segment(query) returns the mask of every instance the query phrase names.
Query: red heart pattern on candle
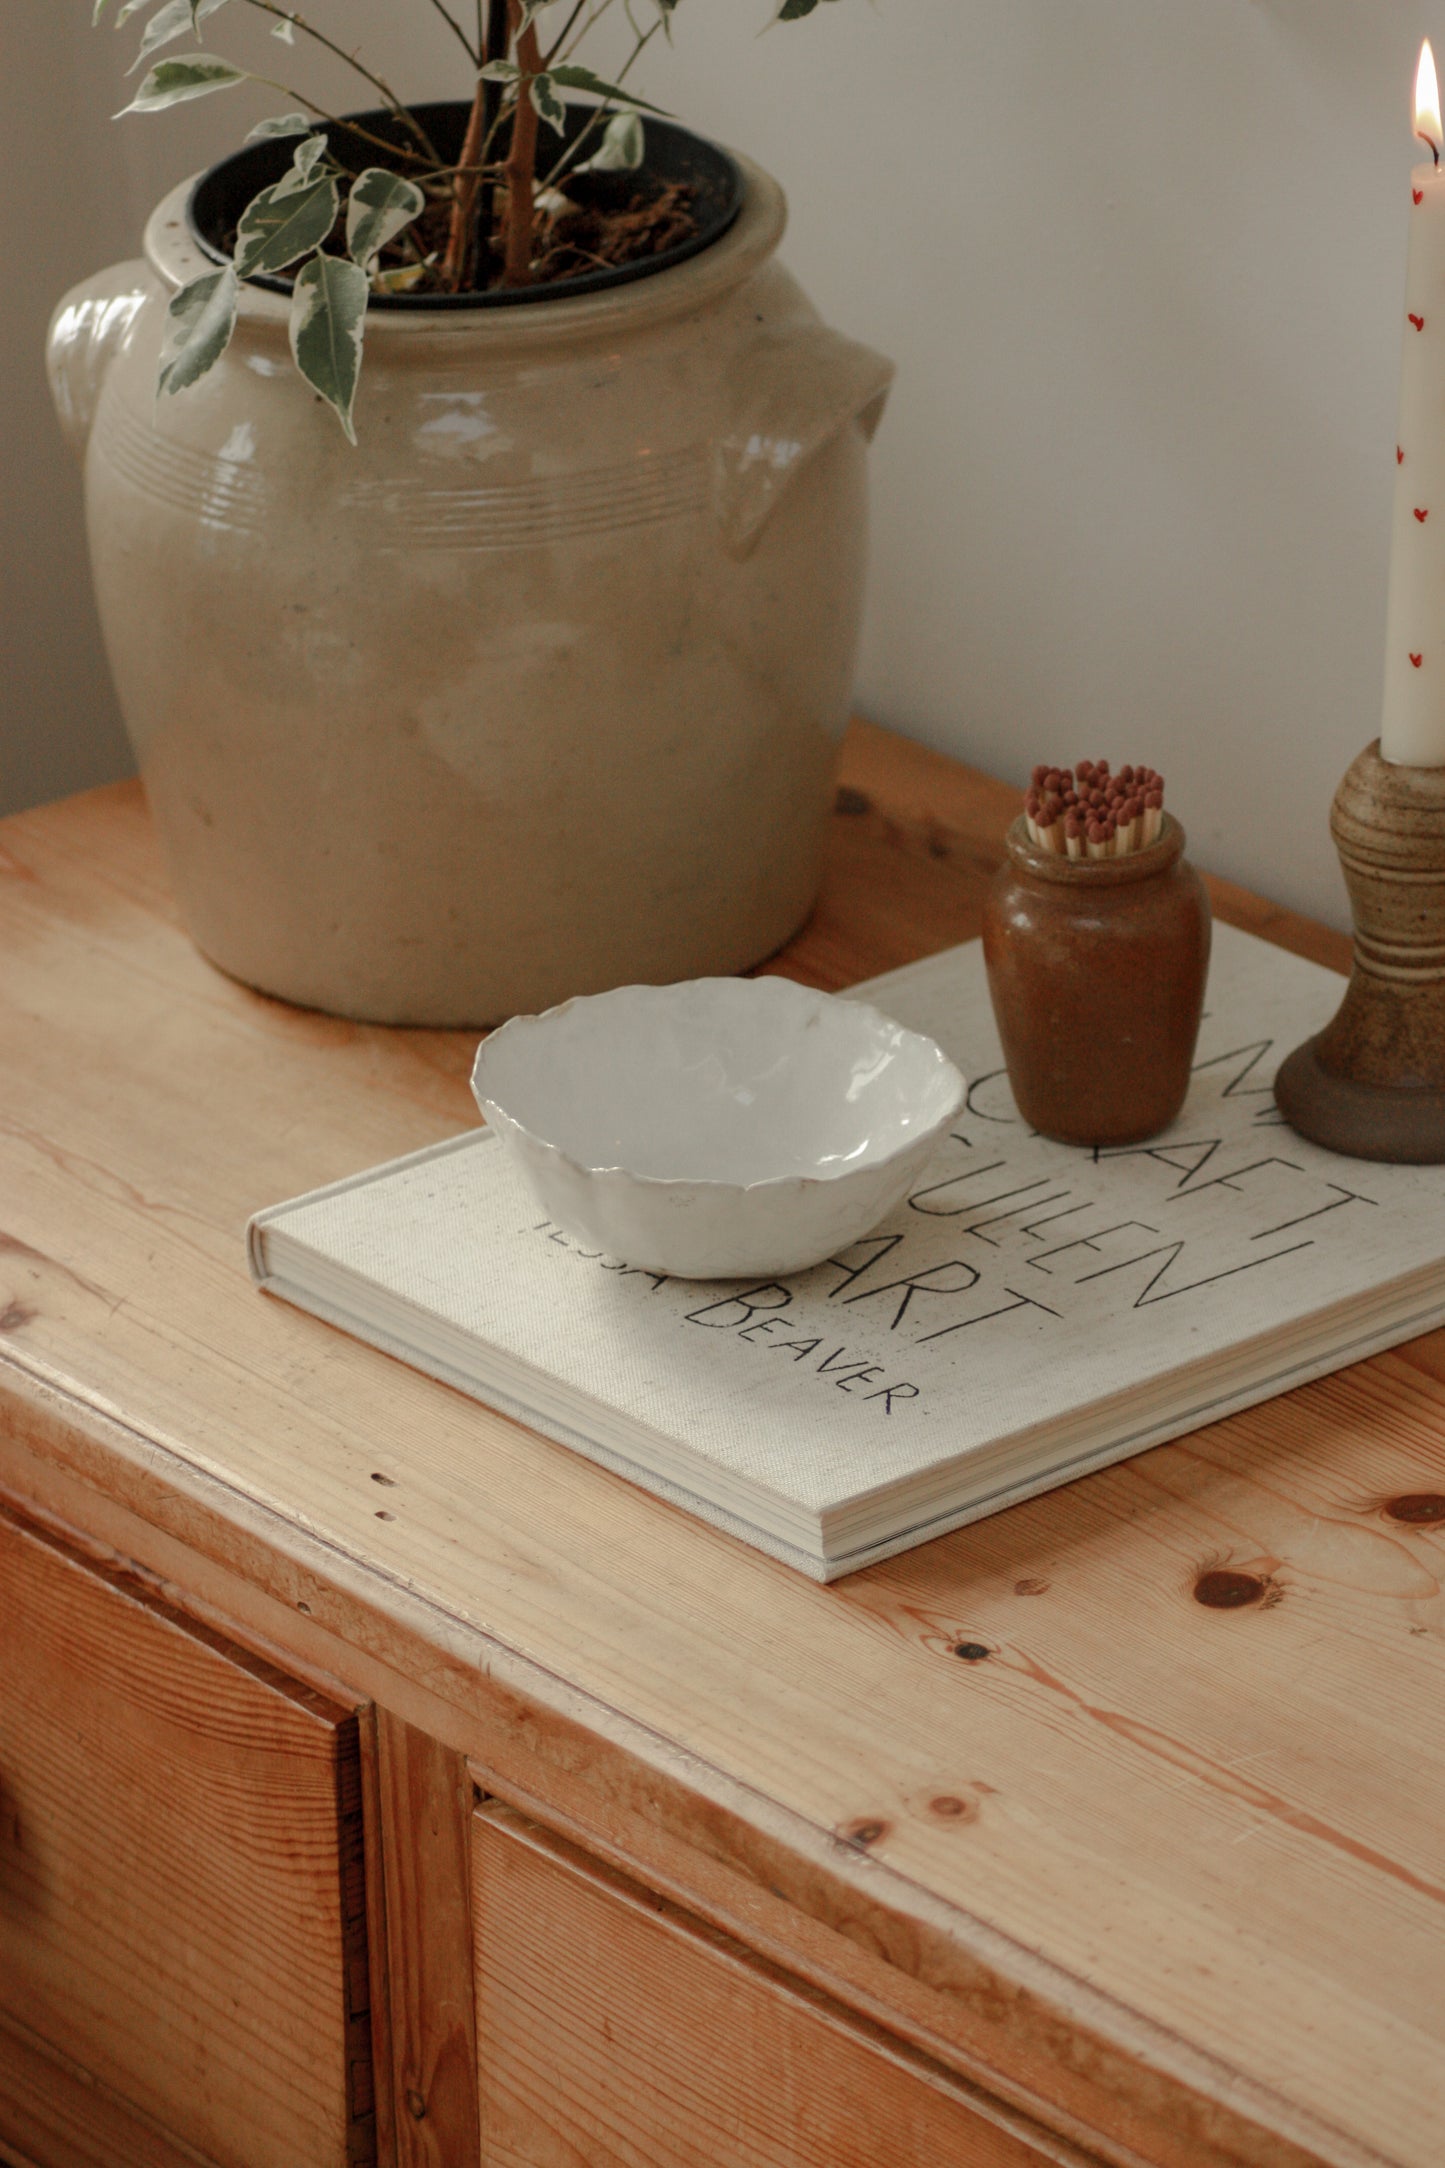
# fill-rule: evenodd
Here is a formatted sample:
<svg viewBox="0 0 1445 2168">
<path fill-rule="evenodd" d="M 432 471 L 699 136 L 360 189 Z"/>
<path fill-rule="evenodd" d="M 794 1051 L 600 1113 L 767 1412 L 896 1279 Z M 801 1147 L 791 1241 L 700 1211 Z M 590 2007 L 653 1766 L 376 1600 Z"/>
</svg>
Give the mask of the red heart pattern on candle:
<svg viewBox="0 0 1445 2168">
<path fill-rule="evenodd" d="M 1408 320 L 1417 331 L 1423 331 L 1425 320 L 1423 316 L 1412 313 L 1408 316 Z"/>
<path fill-rule="evenodd" d="M 1414 508 L 1414 516 L 1419 523 L 1424 524 L 1428 517 L 1428 509 Z"/>
<path fill-rule="evenodd" d="M 1396 454 L 1397 460 L 1397 465 L 1403 464 L 1404 456 L 1403 449 L 1397 445 L 1397 450 Z"/>
<path fill-rule="evenodd" d="M 1422 666 L 1423 657 L 1422 653 L 1411 652 L 1409 656 L 1412 666 L 1418 669 Z"/>
<path fill-rule="evenodd" d="M 1418 206 L 1423 200 L 1423 191 L 1419 189 L 1412 189 L 1412 195 L 1414 204 Z"/>
</svg>

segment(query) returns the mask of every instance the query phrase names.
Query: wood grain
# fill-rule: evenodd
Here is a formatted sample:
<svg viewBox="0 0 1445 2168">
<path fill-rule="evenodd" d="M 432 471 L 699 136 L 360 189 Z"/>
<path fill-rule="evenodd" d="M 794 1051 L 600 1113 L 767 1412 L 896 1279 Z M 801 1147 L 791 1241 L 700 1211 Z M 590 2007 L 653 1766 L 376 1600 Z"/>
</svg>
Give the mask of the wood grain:
<svg viewBox="0 0 1445 2168">
<path fill-rule="evenodd" d="M 131 2103 L 96 2082 L 89 2072 L 50 2051 L 16 2020 L 0 2016 L 0 2163 L 18 2162 L 21 2168 L 213 2168 L 212 2162 L 139 2113 Z M 24 2130 L 28 2150 L 25 2155 L 6 2146 L 5 2132 Z"/>
<path fill-rule="evenodd" d="M 249 1210 L 466 1126 L 466 1039 L 374 1031 L 284 1009 L 220 980 L 176 929 L 137 794 L 123 787 L 9 822 L 0 833 L 0 1307 L 9 1449 L 104 1491 L 169 1544 L 180 1584 L 188 1549 L 332 1639 L 326 1663 L 401 1677 L 452 1746 L 633 1850 L 835 1975 L 956 2055 L 1093 2129 L 1108 2159 L 1436 2167 L 1445 2154 L 1438 1796 L 1445 1641 L 1442 1525 L 1398 1516 L 1394 1501 L 1445 1494 L 1445 1341 L 1438 1335 L 821 1591 L 571 1456 L 249 1290 L 239 1240 Z M 938 757 L 865 729 L 851 741 L 831 879 L 817 918 L 775 967 L 840 985 L 973 932 L 1005 796 Z M 1323 960 L 1342 960 L 1341 940 L 1215 883 L 1220 914 Z M 1198 1599 L 1210 1572 L 1254 1582 L 1256 1600 L 1222 1610 Z"/>
<path fill-rule="evenodd" d="M 340 2168 L 372 2158 L 364 1988 L 358 2042 L 348 1968 L 366 1959 L 352 1932 L 363 1897 L 348 1860 L 360 1813 L 355 1717 L 178 1618 L 138 1586 L 0 1514 L 0 2018 L 0 2054 L 27 2034 L 135 2112 L 110 2126 L 96 2110 L 93 2139 L 108 2130 L 115 2168 L 130 2168 L 126 2131 L 149 2128 L 224 2168 Z M 19 2059 L 0 2083 L 0 2130 L 44 2161 L 58 2125 L 27 2116 Z M 152 2135 L 134 2162 L 170 2162 Z"/>
<path fill-rule="evenodd" d="M 476 1812 L 472 1843 L 483 2168 L 529 2168 L 537 2162 L 576 2161 L 597 2168 L 877 2168 L 932 2168 L 945 2161 L 981 2168 L 1089 2168 L 1083 2156 L 907 2055 L 789 1977 L 646 1891 L 606 1872 L 502 1807 Z"/>
<path fill-rule="evenodd" d="M 390 1713 L 378 1709 L 375 1720 L 379 1844 L 375 1863 L 384 1904 L 394 2156 L 399 2168 L 468 2168 L 478 2154 L 478 2112 L 474 2077 L 476 2053 L 470 1930 L 469 1829 L 474 1788 L 462 1757 Z"/>
</svg>

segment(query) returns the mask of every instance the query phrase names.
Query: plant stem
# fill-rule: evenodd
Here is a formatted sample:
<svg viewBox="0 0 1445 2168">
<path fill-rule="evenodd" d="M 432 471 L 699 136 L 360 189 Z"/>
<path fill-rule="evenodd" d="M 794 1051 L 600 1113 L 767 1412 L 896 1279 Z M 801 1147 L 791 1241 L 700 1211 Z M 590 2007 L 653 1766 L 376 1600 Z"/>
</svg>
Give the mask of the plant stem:
<svg viewBox="0 0 1445 2168">
<path fill-rule="evenodd" d="M 426 154 L 436 163 L 440 164 L 439 154 L 420 125 L 387 84 L 353 54 L 347 51 L 299 14 L 277 4 L 275 0 L 249 0 L 250 5 L 279 19 L 287 21 L 355 70 L 377 91 L 396 119 L 410 129 Z"/>
<path fill-rule="evenodd" d="M 547 55 L 546 64 L 549 69 L 560 60 L 570 60 L 591 34 L 594 28 L 613 4 L 613 0 L 587 0 L 586 17 L 578 26 L 575 15 L 567 26 L 566 36 L 571 41 L 564 51 L 562 39 L 558 39 Z"/>
<path fill-rule="evenodd" d="M 457 21 L 442 0 L 431 0 L 431 4 L 437 13 L 444 19 L 462 46 L 473 66 L 480 66 L 480 51 L 474 47 Z"/>
<path fill-rule="evenodd" d="M 542 182 L 544 188 L 554 188 L 602 121 L 611 116 L 616 109 L 610 102 L 605 101 L 598 106 L 572 143 L 565 148 Z M 634 49 L 616 75 L 619 86 L 663 22 L 659 17 L 659 22 L 643 33 L 638 33 Z"/>
<path fill-rule="evenodd" d="M 478 193 L 474 237 L 474 261 L 478 266 L 478 281 L 484 257 L 491 253 L 496 199 L 495 177 L 487 175 Z M 508 0 L 487 0 L 486 53 L 489 61 L 506 60 L 510 39 L 510 17 Z M 502 108 L 502 84 L 488 81 L 484 110 L 485 131 L 483 157 L 489 159 Z M 484 0 L 477 0 L 479 15 Z"/>
<path fill-rule="evenodd" d="M 461 290 L 472 233 L 474 208 L 479 184 L 475 170 L 463 170 L 454 179 L 447 247 L 443 263 L 443 277 L 448 290 L 455 293 Z M 459 161 L 462 169 L 476 169 L 485 131 L 485 94 L 489 85 L 478 75 Z"/>
<path fill-rule="evenodd" d="M 426 163 L 420 153 L 376 135 L 356 122 L 333 114 L 308 96 L 281 82 L 253 73 L 249 79 L 275 90 L 322 121 L 385 152 L 392 158 L 403 158 L 414 165 Z M 433 150 L 430 156 L 440 169 L 449 173 L 451 168 L 441 168 L 437 153 Z"/>
<path fill-rule="evenodd" d="M 560 56 L 570 35 L 579 18 L 590 3 L 590 0 L 575 0 L 575 4 L 570 13 L 563 28 L 544 57 L 546 66 L 550 67 Z"/>
<path fill-rule="evenodd" d="M 505 234 L 505 267 L 503 284 L 514 287 L 530 284 L 538 119 L 528 79 L 542 73 L 542 63 L 535 22 L 517 36 L 521 18 L 520 0 L 510 0 L 510 13 L 519 69 L 511 139 L 506 166 L 508 201 Z"/>
</svg>

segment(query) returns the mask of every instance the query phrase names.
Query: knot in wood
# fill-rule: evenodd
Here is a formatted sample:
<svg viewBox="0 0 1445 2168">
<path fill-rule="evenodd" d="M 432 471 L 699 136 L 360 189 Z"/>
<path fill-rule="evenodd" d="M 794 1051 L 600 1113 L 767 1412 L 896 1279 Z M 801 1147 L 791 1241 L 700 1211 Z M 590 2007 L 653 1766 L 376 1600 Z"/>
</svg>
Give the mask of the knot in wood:
<svg viewBox="0 0 1445 2168">
<path fill-rule="evenodd" d="M 1385 1507 L 1386 1515 L 1399 1522 L 1414 1525 L 1432 1525 L 1445 1522 L 1445 1495 L 1426 1492 L 1402 1495 L 1391 1500 Z"/>
<path fill-rule="evenodd" d="M 1196 1601 L 1208 1607 L 1225 1609 L 1245 1607 L 1261 1601 L 1267 1591 L 1263 1577 L 1241 1571 L 1225 1569 L 1211 1569 L 1200 1574 L 1195 1584 L 1193 1593 Z"/>
<path fill-rule="evenodd" d="M 865 1817 L 844 1825 L 838 1833 L 842 1842 L 857 1848 L 866 1849 L 875 1844 L 888 1834 L 890 1825 L 883 1818 Z"/>
</svg>

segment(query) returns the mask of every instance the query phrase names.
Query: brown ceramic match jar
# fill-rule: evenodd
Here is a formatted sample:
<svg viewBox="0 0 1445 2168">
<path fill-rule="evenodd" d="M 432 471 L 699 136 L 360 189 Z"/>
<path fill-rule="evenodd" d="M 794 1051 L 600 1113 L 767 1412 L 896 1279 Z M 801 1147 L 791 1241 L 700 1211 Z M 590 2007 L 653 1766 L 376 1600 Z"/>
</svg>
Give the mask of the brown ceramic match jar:
<svg viewBox="0 0 1445 2168">
<path fill-rule="evenodd" d="M 1140 1142 L 1162 1131 L 1178 1115 L 1186 1094 L 1201 1016 L 1210 945 L 1210 909 L 1202 882 L 1183 857 L 1185 832 L 1167 812 L 1155 843 L 1121 858 L 1071 860 L 1033 844 L 1022 816 L 1009 829 L 1006 860 L 993 879 L 985 905 L 983 940 L 991 996 L 1015 1100 L 1029 1126 L 1051 1138 L 1078 1146 L 1113 1146 Z"/>
</svg>

